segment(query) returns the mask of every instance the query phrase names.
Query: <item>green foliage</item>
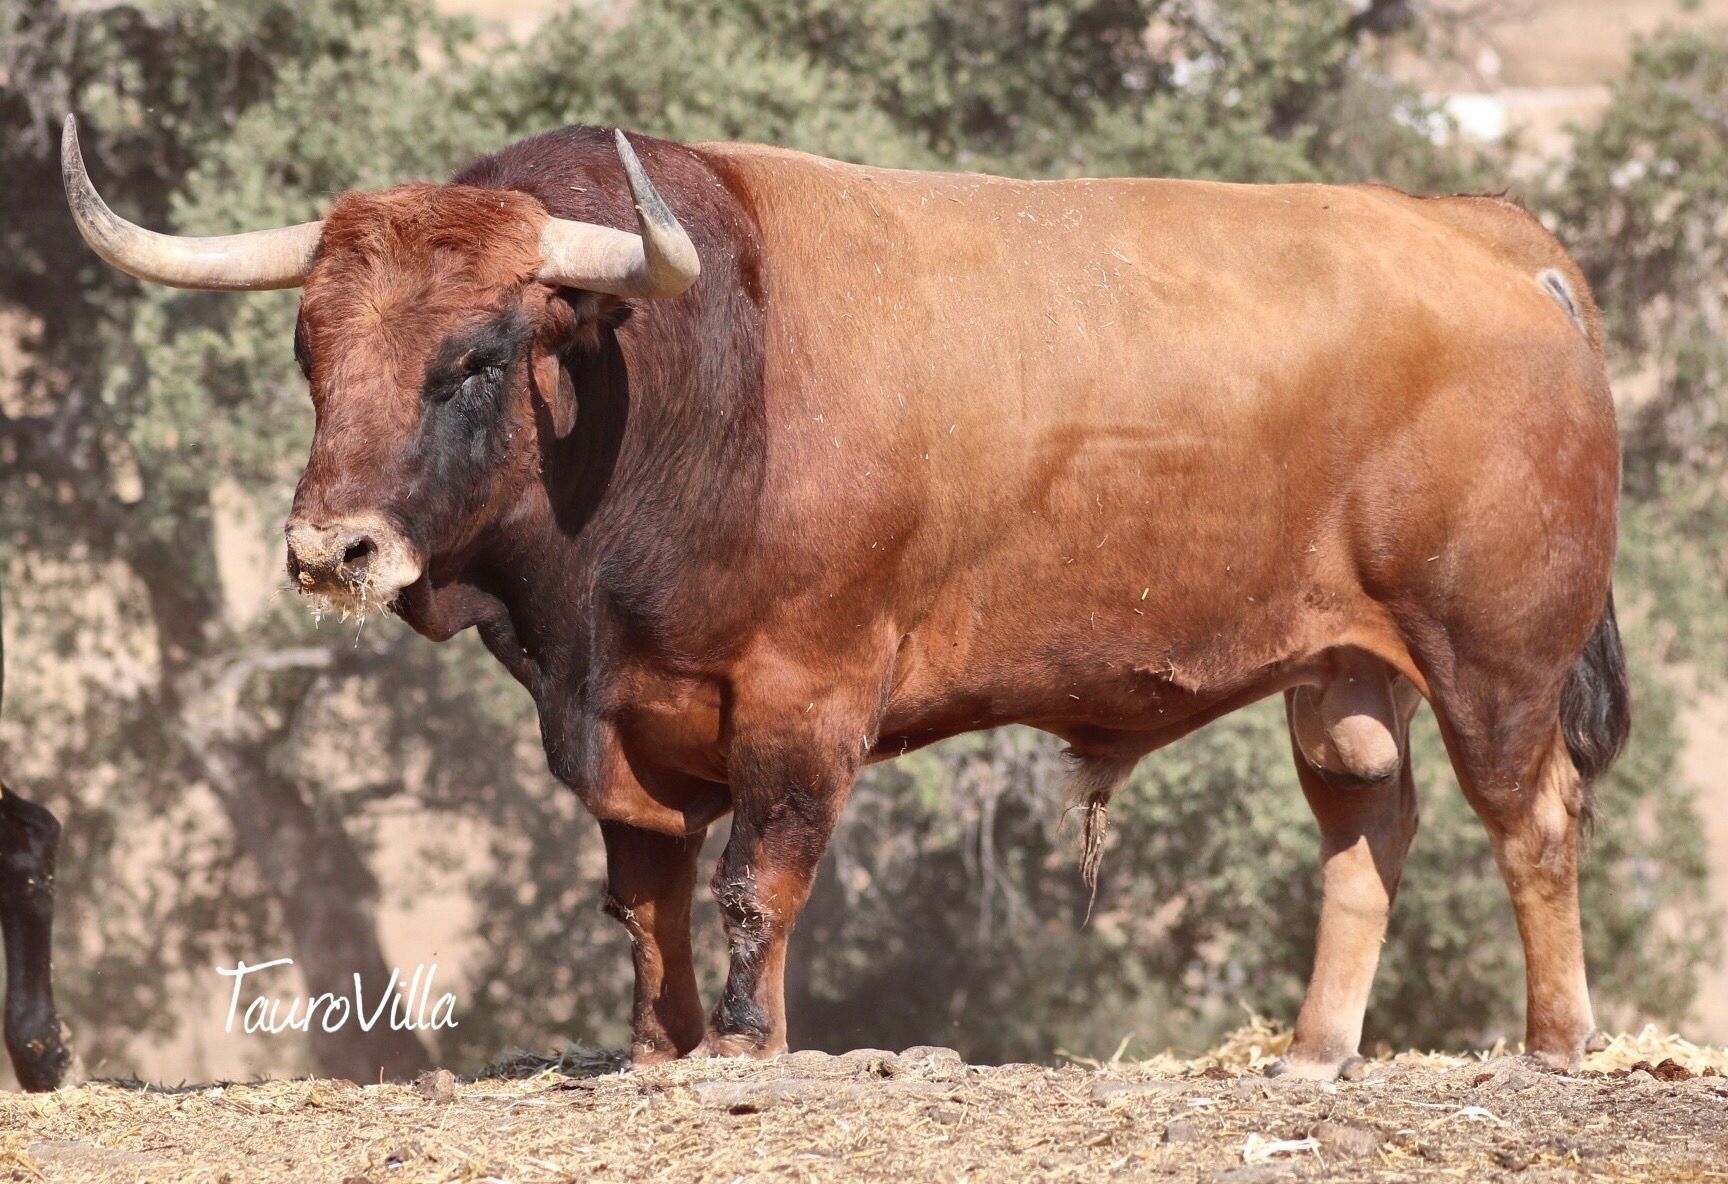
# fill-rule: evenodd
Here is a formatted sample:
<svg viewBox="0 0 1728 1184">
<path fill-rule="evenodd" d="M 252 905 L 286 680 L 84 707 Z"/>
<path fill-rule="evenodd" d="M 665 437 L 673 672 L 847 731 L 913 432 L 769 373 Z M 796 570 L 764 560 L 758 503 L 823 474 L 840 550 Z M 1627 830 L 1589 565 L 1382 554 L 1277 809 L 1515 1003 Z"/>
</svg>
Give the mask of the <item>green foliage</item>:
<svg viewBox="0 0 1728 1184">
<path fill-rule="evenodd" d="M 1358 6 L 1251 0 L 788 0 L 640 0 L 607 16 L 576 6 L 519 44 L 499 44 L 413 0 L 206 0 L 84 10 L 39 0 L 0 0 L 0 164 L 16 182 L 0 235 L 0 306 L 29 317 L 19 403 L 0 402 L 0 472 L 13 638 L 7 745 L 69 820 L 61 981 L 86 1047 L 120 1058 L 132 1033 L 168 1029 L 167 985 L 229 948 L 255 954 L 280 933 L 282 912 L 188 770 L 175 670 L 280 647 L 340 645 L 345 656 L 329 670 L 256 676 L 243 695 L 262 773 L 291 778 L 366 851 L 391 808 L 449 819 L 449 860 L 476 867 L 469 1002 L 444 1059 L 472 1065 L 513 1044 L 623 1037 L 629 970 L 623 933 L 598 914 L 602 860 L 593 826 L 543 772 L 527 699 L 469 637 L 438 649 L 383 621 L 358 637 L 318 632 L 288 603 L 230 622 L 219 589 L 222 530 L 272 540 L 305 451 L 311 420 L 290 350 L 293 294 L 230 296 L 143 290 L 96 262 L 76 241 L 58 194 L 57 117 L 76 105 L 93 174 L 126 215 L 208 234 L 315 217 L 335 191 L 447 174 L 471 155 L 566 121 L 613 122 L 682 139 L 753 138 L 885 165 L 987 169 L 1024 175 L 1171 174 L 1247 180 L 1383 180 L 1419 190 L 1495 188 L 1502 161 L 1434 134 L 1445 120 L 1382 66 L 1398 45 L 1437 46 L 1404 4 L 1369 5 L 1397 34 L 1376 39 Z M 1113 835 L 1091 921 L 1053 745 L 1023 730 L 961 738 L 870 771 L 854 796 L 797 937 L 789 985 L 795 1042 L 829 1047 L 947 1042 L 984 1059 L 1106 1052 L 1131 1032 L 1141 1047 L 1200 1044 L 1250 1007 L 1291 1018 L 1302 994 L 1318 911 L 1316 847 L 1275 702 L 1239 714 L 1148 760 L 1113 810 Z M 1602 128 L 1583 137 L 1549 211 L 1591 270 L 1623 358 L 1658 370 L 1662 391 L 1636 421 L 1621 589 L 1641 704 L 1633 749 L 1600 791 L 1602 822 L 1586 863 L 1586 921 L 1598 997 L 1660 1019 L 1683 1014 L 1712 941 L 1699 825 L 1677 769 L 1672 687 L 1660 659 L 1722 626 L 1719 595 L 1700 596 L 1700 572 L 1722 585 L 1721 557 L 1702 546 L 1721 519 L 1721 242 L 1728 196 L 1723 37 L 1687 34 L 1641 49 Z M 1369 1035 L 1452 1046 L 1516 1033 L 1522 1013 L 1522 962 L 1499 875 L 1429 728 L 1417 752 L 1424 818 L 1383 959 Z M 122 867 L 147 857 L 158 873 L 135 898 L 114 892 Z M 69 701 L 49 675 L 71 654 L 84 670 Z M 722 955 L 710 912 L 699 910 L 713 975 Z"/>
<path fill-rule="evenodd" d="M 1077 0 L 1062 4 L 993 0 L 934 5 L 922 0 L 810 0 L 718 6 L 694 0 L 646 0 L 614 29 L 581 8 L 548 24 L 517 63 L 480 83 L 490 109 L 522 132 L 567 122 L 619 122 L 684 139 L 751 138 L 881 165 L 992 170 L 1027 176 L 1162 174 L 1247 180 L 1374 179 L 1419 188 L 1462 189 L 1485 178 L 1487 163 L 1471 151 L 1438 148 L 1428 130 L 1445 121 L 1413 91 L 1362 65 L 1356 32 L 1343 5 L 1293 6 L 1266 0 L 1207 6 L 1159 0 Z"/>
<path fill-rule="evenodd" d="M 1647 592 L 1668 658 L 1703 663 L 1709 675 L 1728 671 L 1723 595 L 1728 588 L 1728 553 L 1720 546 L 1728 519 L 1728 416 L 1724 415 L 1723 389 L 1728 380 L 1728 115 L 1728 28 L 1663 33 L 1639 44 L 1627 73 L 1613 86 L 1613 101 L 1601 124 L 1580 137 L 1570 166 L 1547 204 L 1596 288 L 1622 368 L 1656 389 L 1634 407 L 1626 428 L 1627 572 Z"/>
</svg>

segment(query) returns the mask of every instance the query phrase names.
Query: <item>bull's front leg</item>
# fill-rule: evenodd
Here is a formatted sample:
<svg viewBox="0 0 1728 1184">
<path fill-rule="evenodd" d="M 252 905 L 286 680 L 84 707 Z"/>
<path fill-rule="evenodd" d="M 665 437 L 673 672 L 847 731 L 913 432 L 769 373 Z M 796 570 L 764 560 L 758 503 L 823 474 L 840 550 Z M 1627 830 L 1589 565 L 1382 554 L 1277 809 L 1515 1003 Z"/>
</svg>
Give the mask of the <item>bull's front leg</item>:
<svg viewBox="0 0 1728 1184">
<path fill-rule="evenodd" d="M 861 759 L 863 726 L 839 723 L 825 728 L 807 722 L 820 708 L 815 704 L 795 732 L 753 736 L 736 746 L 729 765 L 734 809 L 731 836 L 711 883 L 729 938 L 729 975 L 696 1055 L 769 1057 L 787 1050 L 787 1025 L 784 1003 L 784 974 L 788 940 L 798 915 L 807 900 L 818 865 L 854 781 Z"/>
<path fill-rule="evenodd" d="M 669 1060 L 690 1052 L 702 1038 L 704 1021 L 692 955 L 690 919 L 699 857 L 705 831 L 683 836 L 668 835 L 617 822 L 601 822 L 608 863 L 607 913 L 624 925 L 631 939 L 635 978 L 630 1057 L 639 1066 Z"/>
</svg>

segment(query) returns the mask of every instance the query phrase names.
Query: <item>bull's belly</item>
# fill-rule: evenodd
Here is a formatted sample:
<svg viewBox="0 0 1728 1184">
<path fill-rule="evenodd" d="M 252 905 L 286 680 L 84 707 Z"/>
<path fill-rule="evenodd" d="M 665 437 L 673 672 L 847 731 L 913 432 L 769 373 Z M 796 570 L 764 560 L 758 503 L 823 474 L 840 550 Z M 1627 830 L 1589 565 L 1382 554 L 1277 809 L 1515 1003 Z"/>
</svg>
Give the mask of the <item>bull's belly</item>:
<svg viewBox="0 0 1728 1184">
<path fill-rule="evenodd" d="M 1032 654 L 978 661 L 968 670 L 919 665 L 916 655 L 901 667 L 870 760 L 887 759 L 959 733 L 1018 723 L 1050 732 L 1091 753 L 1123 749 L 1145 752 L 1174 741 L 1221 715 L 1292 686 L 1315 681 L 1321 656 L 1304 646 L 1248 662 L 1230 645 L 1220 645 L 1218 655 L 1198 655 L 1191 649 L 1178 658 L 1166 647 L 1136 655 L 1109 644 L 1093 651 L 1074 649 L 1058 661 Z"/>
<path fill-rule="evenodd" d="M 891 759 L 956 735 L 1019 723 L 1058 736 L 1079 751 L 1096 754 L 1121 750 L 1142 754 L 1174 742 L 1221 716 L 1286 688 L 1307 681 L 1306 677 L 1272 672 L 1229 695 L 1191 696 L 1180 705 L 1129 712 L 1101 713 L 1080 708 L 1061 714 L 1025 715 L 1017 712 L 985 709 L 974 703 L 955 703 L 946 710 L 932 710 L 915 719 L 895 720 L 880 738 L 866 759 L 872 763 Z"/>
</svg>

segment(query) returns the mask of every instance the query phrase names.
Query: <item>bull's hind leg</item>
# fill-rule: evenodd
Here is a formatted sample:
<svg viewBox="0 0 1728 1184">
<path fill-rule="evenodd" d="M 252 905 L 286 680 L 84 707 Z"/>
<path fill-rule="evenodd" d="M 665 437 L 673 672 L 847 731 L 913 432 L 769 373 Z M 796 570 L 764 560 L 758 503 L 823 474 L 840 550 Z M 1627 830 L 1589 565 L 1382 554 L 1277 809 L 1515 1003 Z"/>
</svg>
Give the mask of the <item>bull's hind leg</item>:
<svg viewBox="0 0 1728 1184">
<path fill-rule="evenodd" d="M 1527 997 L 1526 1052 L 1559 1070 L 1576 1070 L 1595 1028 L 1587 984 L 1578 893 L 1578 836 L 1585 794 L 1553 710 L 1542 722 L 1513 724 L 1464 717 L 1455 709 L 1442 715 L 1442 729 L 1464 792 L 1488 831 L 1496 861 L 1509 890 L 1525 957 Z"/>
<path fill-rule="evenodd" d="M 704 1018 L 694 972 L 691 939 L 691 913 L 699 856 L 705 832 L 684 836 L 670 836 L 615 822 L 603 822 L 602 830 L 608 861 L 606 911 L 625 926 L 631 939 L 635 977 L 631 1053 L 632 1064 L 646 1065 L 678 1057 L 690 1051 L 702 1037 Z"/>
<path fill-rule="evenodd" d="M 1271 1072 L 1321 1080 L 1334 1080 L 1357 1055 L 1366 1009 L 1391 908 L 1417 824 L 1417 803 L 1407 742 L 1409 721 L 1419 700 L 1413 688 L 1376 663 L 1357 661 L 1342 664 L 1325 687 L 1286 692 L 1287 713 L 1299 780 L 1321 831 L 1322 907 L 1313 970 L 1290 1050 Z"/>
<path fill-rule="evenodd" d="M 5 1041 L 18 1081 L 27 1091 L 53 1090 L 77 1075 L 74 1056 L 65 1045 L 66 1033 L 57 1014 L 52 989 L 51 940 L 55 870 L 60 824 L 49 811 L 0 786 L 0 928 L 3 932 L 6 963 Z"/>
</svg>

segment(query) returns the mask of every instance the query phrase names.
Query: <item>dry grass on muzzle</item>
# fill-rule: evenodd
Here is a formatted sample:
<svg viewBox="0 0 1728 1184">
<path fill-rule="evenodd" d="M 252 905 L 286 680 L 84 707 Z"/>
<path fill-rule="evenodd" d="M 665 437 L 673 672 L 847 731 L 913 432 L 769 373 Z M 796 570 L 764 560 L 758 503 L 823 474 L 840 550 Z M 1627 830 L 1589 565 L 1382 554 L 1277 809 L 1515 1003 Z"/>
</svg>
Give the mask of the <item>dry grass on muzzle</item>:
<svg viewBox="0 0 1728 1184">
<path fill-rule="evenodd" d="M 304 604 L 311 616 L 315 626 L 321 626 L 326 617 L 334 617 L 343 623 L 353 620 L 362 627 L 369 617 L 388 611 L 393 600 L 381 600 L 376 597 L 374 589 L 367 583 L 354 584 L 341 594 L 318 591 L 287 581 L 278 585 L 268 598 L 273 602 L 286 595 L 295 596 Z"/>
<path fill-rule="evenodd" d="M 371 583 L 352 584 L 345 594 L 301 590 L 300 594 L 306 603 L 316 625 L 320 625 L 326 616 L 335 616 L 343 623 L 353 620 L 361 627 L 369 617 L 387 611 L 390 601 L 376 599 Z"/>
</svg>

